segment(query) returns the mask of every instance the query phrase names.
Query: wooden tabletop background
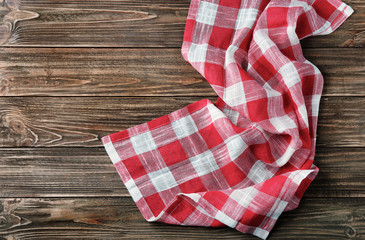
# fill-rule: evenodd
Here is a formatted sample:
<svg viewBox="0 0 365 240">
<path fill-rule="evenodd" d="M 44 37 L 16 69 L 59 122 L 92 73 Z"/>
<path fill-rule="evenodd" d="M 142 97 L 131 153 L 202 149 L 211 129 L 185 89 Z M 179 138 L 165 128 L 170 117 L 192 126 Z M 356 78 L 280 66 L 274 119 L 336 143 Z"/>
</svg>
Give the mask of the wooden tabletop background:
<svg viewBox="0 0 365 240">
<path fill-rule="evenodd" d="M 130 197 L 101 144 L 101 137 L 153 119 L 171 112 L 203 98 L 214 100 L 216 95 L 208 84 L 181 56 L 180 50 L 189 4 L 189 0 L 99 0 L 24 0 L 20 3 L 14 0 L 0 0 L 0 99 L 0 240 L 29 239 L 258 239 L 229 228 L 186 227 L 146 222 Z M 306 193 L 298 209 L 282 214 L 269 239 L 365 239 L 365 0 L 346 0 L 356 11 L 338 30 L 328 36 L 312 37 L 303 41 L 304 55 L 320 68 L 326 80 L 320 107 L 317 150 L 315 163 L 321 171 Z"/>
</svg>

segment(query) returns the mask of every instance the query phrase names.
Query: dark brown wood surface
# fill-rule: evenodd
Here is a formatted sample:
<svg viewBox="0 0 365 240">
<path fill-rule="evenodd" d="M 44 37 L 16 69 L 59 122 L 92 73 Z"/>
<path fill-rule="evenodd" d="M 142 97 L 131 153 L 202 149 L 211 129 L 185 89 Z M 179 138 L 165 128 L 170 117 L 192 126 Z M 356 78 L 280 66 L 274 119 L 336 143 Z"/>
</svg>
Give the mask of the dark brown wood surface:
<svg viewBox="0 0 365 240">
<path fill-rule="evenodd" d="M 0 115 L 1 123 L 0 142 L 3 147 L 19 147 L 23 146 L 46 147 L 68 146 L 83 147 L 97 147 L 102 146 L 101 137 L 145 122 L 174 111 L 204 98 L 200 97 L 177 96 L 175 97 L 6 97 L 0 98 Z M 339 147 L 365 147 L 365 132 L 364 128 L 365 112 L 365 97 L 322 97 L 318 127 L 318 146 Z M 213 102 L 215 97 L 209 97 Z"/>
<path fill-rule="evenodd" d="M 171 112 L 203 98 L 215 101 L 216 95 L 207 82 L 181 57 L 180 50 L 189 0 L 111 0 L 105 1 L 75 0 L 0 0 L 0 240 L 27 239 L 258 239 L 252 236 L 227 228 L 182 227 L 157 223 L 146 223 L 130 197 L 101 144 L 101 137 L 147 121 Z M 344 0 L 354 8 L 355 12 L 340 28 L 330 35 L 305 39 L 302 43 L 305 56 L 323 72 L 325 83 L 320 108 L 317 148 L 315 162 L 320 172 L 305 194 L 298 208 L 282 215 L 270 235 L 269 239 L 365 239 L 365 51 L 365 2 L 361 0 Z"/>
<path fill-rule="evenodd" d="M 5 96 L 101 96 L 216 96 L 213 90 L 200 74 L 183 60 L 179 49 L 136 49 L 114 48 L 78 48 L 75 52 L 75 48 L 27 48 L 27 52 L 22 48 L 0 48 L 0 65 L 3 70 L 0 76 L 2 86 L 0 93 Z M 364 48 L 316 48 L 304 50 L 305 56 L 321 70 L 325 78 L 324 96 L 365 96 L 365 91 L 361 91 L 365 86 L 365 52 Z"/>
<path fill-rule="evenodd" d="M 26 21 L 19 21 L 18 28 L 4 44 L 8 46 L 43 46 L 112 47 L 180 47 L 190 0 L 141 0 L 137 1 L 125 0 L 92 1 L 86 0 L 77 1 L 33 0 L 22 0 L 21 9 L 30 12 L 25 16 L 34 18 Z M 306 47 L 360 47 L 365 45 L 365 33 L 364 10 L 365 4 L 363 0 L 344 0 L 354 8 L 355 12 L 352 18 L 347 20 L 341 28 L 329 36 L 317 37 L 305 41 Z M 17 18 L 22 20 L 25 13 Z"/>
<path fill-rule="evenodd" d="M 86 197 L 125 197 L 129 195 L 109 158 L 105 153 L 104 148 L 89 148 L 53 147 L 51 148 L 6 148 L 0 149 L 1 160 L 0 165 L 0 186 L 2 190 L 3 197 L 78 197 L 82 196 Z M 315 164 L 320 168 L 320 173 L 306 192 L 306 196 L 311 197 L 365 197 L 365 173 L 365 148 L 324 148 L 318 147 Z"/>
<path fill-rule="evenodd" d="M 143 219 L 133 201 L 130 197 L 110 198 L 76 198 L 0 198 L 0 208 L 4 212 L 0 218 L 0 234 L 6 239 L 63 239 L 67 238 L 78 239 L 207 239 L 258 239 L 252 236 L 243 234 L 233 229 L 227 228 L 213 228 L 178 226 L 159 223 L 148 223 Z M 361 239 L 365 231 L 364 221 L 365 215 L 365 209 L 362 198 L 352 198 L 350 202 L 345 198 L 304 198 L 301 202 L 301 208 L 294 211 L 284 213 L 270 235 L 270 239 L 335 239 L 340 238 Z"/>
</svg>

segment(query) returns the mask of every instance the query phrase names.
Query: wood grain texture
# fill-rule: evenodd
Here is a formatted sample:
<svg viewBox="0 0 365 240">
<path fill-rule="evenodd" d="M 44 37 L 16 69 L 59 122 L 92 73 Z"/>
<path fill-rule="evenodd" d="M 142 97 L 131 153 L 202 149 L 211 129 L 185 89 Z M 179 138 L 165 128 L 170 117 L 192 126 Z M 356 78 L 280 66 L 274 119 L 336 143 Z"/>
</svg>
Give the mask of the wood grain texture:
<svg viewBox="0 0 365 240">
<path fill-rule="evenodd" d="M 212 88 L 196 70 L 183 60 L 179 49 L 135 49 L 85 48 L 81 49 L 67 48 L 0 48 L 0 95 L 5 96 L 147 96 L 216 96 Z M 365 49 L 308 49 L 304 51 L 305 56 L 322 71 L 325 81 L 323 96 L 365 96 Z"/>
<path fill-rule="evenodd" d="M 178 109 L 203 98 L 215 100 L 216 96 L 208 83 L 181 57 L 180 50 L 190 0 L 36 0 L 0 0 L 0 240 L 59 239 L 258 239 L 229 228 L 186 227 L 146 222 L 130 197 L 100 141 L 101 137 L 145 122 Z M 338 29 L 330 35 L 313 37 L 303 40 L 304 55 L 323 72 L 325 83 L 320 109 L 315 164 L 321 169 L 297 209 L 283 214 L 270 235 L 270 239 L 365 239 L 365 233 L 365 65 L 365 2 L 361 0 L 345 0 L 356 12 Z"/>
<path fill-rule="evenodd" d="M 210 86 L 196 70 L 183 60 L 180 50 L 174 49 L 167 50 L 155 49 L 97 49 L 85 48 L 81 49 L 65 48 L 21 48 L 1 48 L 0 53 L 0 93 L 4 96 L 44 95 L 51 96 L 166 96 L 196 95 L 212 96 L 216 95 Z"/>
<path fill-rule="evenodd" d="M 102 146 L 101 137 L 148 121 L 179 109 L 204 98 L 202 97 L 131 97 L 126 98 L 92 97 L 1 97 L 0 102 L 0 147 L 31 146 L 35 147 L 74 146 L 85 147 Z M 318 136 L 317 146 L 338 147 L 365 147 L 364 117 L 365 113 L 364 105 L 365 97 L 324 97 L 321 101 L 318 128 Z M 211 97 L 212 102 L 216 99 Z"/>
<path fill-rule="evenodd" d="M 0 197 L 82 197 L 129 196 L 127 191 L 104 148 L 13 148 L 11 149 L 0 149 Z M 365 148 L 324 148 L 318 147 L 314 163 L 320 168 L 319 174 L 306 192 L 306 196 L 315 197 L 365 197 Z"/>
<path fill-rule="evenodd" d="M 32 12 L 39 15 L 37 18 L 19 22 L 11 32 L 17 37 L 10 37 L 11 41 L 4 42 L 3 46 L 67 46 L 90 47 L 171 47 L 180 48 L 185 24 L 190 1 L 186 0 L 152 1 L 143 0 L 139 1 L 115 1 L 111 0 L 105 1 L 59 1 L 47 0 L 43 1 L 23 0 L 19 6 L 20 10 Z M 347 0 L 346 2 L 354 8 L 355 12 L 339 29 L 329 36 L 314 37 L 303 41 L 304 47 L 362 47 L 365 43 L 365 24 L 363 20 L 365 15 L 364 0 Z"/>
<path fill-rule="evenodd" d="M 14 239 L 123 239 L 258 239 L 248 234 L 243 234 L 231 228 L 217 228 L 195 227 L 168 225 L 159 223 L 149 223 L 144 220 L 131 198 L 81 198 L 67 199 L 63 198 L 41 199 L 36 198 L 20 199 L 5 198 L 0 200 L 0 217 L 1 221 L 0 230 L 0 236 L 7 240 Z M 365 207 L 361 198 L 348 199 L 344 198 L 304 198 L 297 209 L 284 213 L 279 219 L 270 235 L 270 239 L 309 239 L 361 239 L 365 234 L 365 227 L 363 223 L 365 216 Z"/>
<path fill-rule="evenodd" d="M 39 16 L 36 12 L 19 10 L 20 0 L 2 0 L 0 4 L 0 45 L 8 43 L 13 43 L 17 41 L 18 35 L 17 23 L 21 21 L 29 20 L 37 18 Z"/>
</svg>

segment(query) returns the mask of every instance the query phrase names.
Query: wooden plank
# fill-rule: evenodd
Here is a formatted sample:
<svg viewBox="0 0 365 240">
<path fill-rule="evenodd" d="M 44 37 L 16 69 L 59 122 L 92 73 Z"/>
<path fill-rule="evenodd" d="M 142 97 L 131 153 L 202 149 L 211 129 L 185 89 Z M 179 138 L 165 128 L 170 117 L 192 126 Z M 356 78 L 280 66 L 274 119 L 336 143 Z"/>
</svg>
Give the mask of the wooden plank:
<svg viewBox="0 0 365 240">
<path fill-rule="evenodd" d="M 77 197 L 130 196 L 109 158 L 104 148 L 19 148 L 17 149 L 0 149 L 0 197 Z M 306 192 L 306 196 L 315 197 L 365 197 L 365 148 L 324 148 L 319 147 L 316 154 L 315 163 L 320 169 L 319 174 Z"/>
<path fill-rule="evenodd" d="M 4 34 L 0 39 L 4 46 L 68 46 L 91 47 L 181 47 L 186 18 L 190 1 L 185 0 L 151 1 L 116 1 L 112 0 L 104 1 L 57 1 L 49 0 L 41 1 L 28 0 L 22 1 L 16 14 L 11 13 L 15 8 L 2 11 L 2 15 L 11 14 L 16 17 L 0 27 Z M 365 13 L 364 2 L 360 0 L 345 0 L 354 8 L 355 12 L 339 29 L 329 36 L 323 36 L 306 39 L 303 43 L 305 47 L 360 47 L 364 45 L 365 22 L 363 21 Z M 13 0 L 7 2 L 21 2 Z M 15 20 L 19 23 L 14 24 Z"/>
<path fill-rule="evenodd" d="M 179 49 L 163 49 L 126 49 L 56 48 L 1 48 L 0 53 L 0 82 L 0 86 L 0 94 L 7 96 L 33 95 L 62 96 L 157 96 L 202 95 L 212 96 L 216 95 L 210 86 L 194 68 L 184 61 Z"/>
<path fill-rule="evenodd" d="M 7 96 L 99 96 L 216 96 L 211 87 L 197 71 L 183 60 L 179 49 L 144 49 L 76 48 L 0 48 L 0 95 Z M 323 96 L 365 96 L 365 49 L 307 49 L 303 54 L 322 71 L 325 79 Z"/>
<path fill-rule="evenodd" d="M 193 97 L 137 97 L 125 98 L 93 97 L 1 97 L 0 102 L 0 147 L 33 146 L 37 147 L 70 146 L 90 147 L 95 146 L 102 146 L 100 137 L 140 124 L 169 113 L 203 98 Z M 340 147 L 365 147 L 364 135 L 365 97 L 324 97 L 321 102 L 318 128 L 319 132 L 317 146 Z"/>
<path fill-rule="evenodd" d="M 228 228 L 215 228 L 180 226 L 157 223 L 149 223 L 144 220 L 131 198 L 82 198 L 68 199 L 62 198 L 44 199 L 32 198 L 24 199 L 0 198 L 0 217 L 1 221 L 0 230 L 0 237 L 7 239 L 86 239 L 101 239 L 227 239 L 258 239 L 250 234 L 243 234 L 234 229 Z M 364 219 L 365 215 L 364 198 L 349 199 L 345 198 L 304 198 L 297 209 L 282 214 L 270 235 L 270 239 L 319 239 L 345 239 L 349 238 L 360 239 L 365 233 Z"/>
</svg>

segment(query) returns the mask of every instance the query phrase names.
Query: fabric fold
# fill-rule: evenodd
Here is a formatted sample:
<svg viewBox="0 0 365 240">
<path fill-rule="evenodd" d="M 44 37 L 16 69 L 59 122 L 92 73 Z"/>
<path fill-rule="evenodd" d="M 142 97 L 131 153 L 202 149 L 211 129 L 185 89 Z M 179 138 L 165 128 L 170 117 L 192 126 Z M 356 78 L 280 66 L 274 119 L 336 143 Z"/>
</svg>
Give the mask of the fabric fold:
<svg viewBox="0 0 365 240">
<path fill-rule="evenodd" d="M 303 194 L 318 173 L 318 169 L 313 163 L 315 151 L 317 122 L 320 98 L 322 93 L 323 78 L 317 67 L 304 58 L 299 41 L 310 36 L 328 34 L 340 26 L 353 11 L 349 6 L 338 0 L 293 1 L 283 0 L 262 1 L 192 0 L 187 19 L 181 53 L 185 60 L 204 76 L 218 95 L 216 104 L 206 99 L 196 102 L 169 114 L 140 125 L 102 137 L 102 141 L 124 184 L 146 220 L 182 225 L 207 226 L 227 226 L 266 239 L 281 213 L 296 208 Z"/>
</svg>

